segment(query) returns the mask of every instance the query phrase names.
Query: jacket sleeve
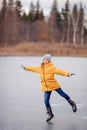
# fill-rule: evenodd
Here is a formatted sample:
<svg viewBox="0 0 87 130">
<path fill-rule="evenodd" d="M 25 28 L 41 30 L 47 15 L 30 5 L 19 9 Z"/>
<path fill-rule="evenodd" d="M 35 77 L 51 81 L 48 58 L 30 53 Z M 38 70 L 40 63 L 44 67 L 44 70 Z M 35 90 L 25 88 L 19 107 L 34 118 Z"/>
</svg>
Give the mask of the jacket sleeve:
<svg viewBox="0 0 87 130">
<path fill-rule="evenodd" d="M 55 67 L 53 67 L 53 73 L 56 74 L 64 76 L 68 76 L 70 73 L 66 71 L 59 69 Z"/>
<path fill-rule="evenodd" d="M 25 69 L 25 70 L 34 72 L 39 73 L 40 67 L 38 65 L 37 67 L 33 66 L 27 66 L 23 68 Z"/>
</svg>

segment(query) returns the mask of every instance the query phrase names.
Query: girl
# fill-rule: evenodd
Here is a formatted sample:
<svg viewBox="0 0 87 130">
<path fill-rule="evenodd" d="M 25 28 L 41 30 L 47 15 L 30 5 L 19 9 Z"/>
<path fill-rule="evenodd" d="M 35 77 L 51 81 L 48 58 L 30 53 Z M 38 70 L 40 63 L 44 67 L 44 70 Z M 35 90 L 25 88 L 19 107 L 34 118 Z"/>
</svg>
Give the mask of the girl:
<svg viewBox="0 0 87 130">
<path fill-rule="evenodd" d="M 42 91 L 44 91 L 44 101 L 46 108 L 48 116 L 47 120 L 46 120 L 47 122 L 51 120 L 54 116 L 50 103 L 50 97 L 53 90 L 54 90 L 64 98 L 65 98 L 72 107 L 73 112 L 76 112 L 77 110 L 76 103 L 73 101 L 71 99 L 61 88 L 59 84 L 55 78 L 54 79 L 54 74 L 62 75 L 63 76 L 67 76 L 69 77 L 73 75 L 74 74 L 71 74 L 68 72 L 58 69 L 52 64 L 51 59 L 51 55 L 49 54 L 47 54 L 43 56 L 43 59 L 41 65 L 36 67 L 32 66 L 28 66 L 24 67 L 22 64 L 22 68 L 25 70 L 39 73 L 40 75 L 41 81 Z"/>
</svg>

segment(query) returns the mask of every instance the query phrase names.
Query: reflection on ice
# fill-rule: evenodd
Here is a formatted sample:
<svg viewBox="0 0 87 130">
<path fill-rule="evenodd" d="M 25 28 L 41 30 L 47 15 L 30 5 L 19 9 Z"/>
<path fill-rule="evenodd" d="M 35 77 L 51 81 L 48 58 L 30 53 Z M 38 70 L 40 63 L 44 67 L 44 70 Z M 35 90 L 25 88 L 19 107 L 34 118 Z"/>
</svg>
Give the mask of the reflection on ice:
<svg viewBox="0 0 87 130">
<path fill-rule="evenodd" d="M 85 103 L 79 103 L 78 105 L 77 103 L 78 109 L 87 109 L 87 104 Z"/>
</svg>

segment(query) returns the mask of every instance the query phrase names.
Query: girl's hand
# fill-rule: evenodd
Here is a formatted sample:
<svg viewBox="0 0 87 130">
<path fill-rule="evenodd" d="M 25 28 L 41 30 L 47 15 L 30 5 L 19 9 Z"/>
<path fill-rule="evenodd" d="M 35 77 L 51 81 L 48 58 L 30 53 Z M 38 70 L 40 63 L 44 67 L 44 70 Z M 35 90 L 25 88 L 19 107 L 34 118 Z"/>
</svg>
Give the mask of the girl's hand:
<svg viewBox="0 0 87 130">
<path fill-rule="evenodd" d="M 21 68 L 24 69 L 25 69 L 25 67 L 22 63 L 21 65 Z"/>
<path fill-rule="evenodd" d="M 70 74 L 69 72 L 68 77 L 75 75 L 76 74 L 72 73 Z"/>
</svg>

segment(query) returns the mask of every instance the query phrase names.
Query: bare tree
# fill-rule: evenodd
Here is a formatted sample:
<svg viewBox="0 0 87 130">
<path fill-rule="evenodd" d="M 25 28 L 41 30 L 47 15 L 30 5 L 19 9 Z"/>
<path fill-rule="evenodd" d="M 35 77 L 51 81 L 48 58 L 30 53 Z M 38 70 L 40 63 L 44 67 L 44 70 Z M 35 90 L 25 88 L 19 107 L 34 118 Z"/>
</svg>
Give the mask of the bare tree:
<svg viewBox="0 0 87 130">
<path fill-rule="evenodd" d="M 79 17 L 79 21 L 78 25 L 80 36 L 79 35 L 81 45 L 83 46 L 84 38 L 84 10 L 81 3 L 80 2 L 80 6 Z"/>
<path fill-rule="evenodd" d="M 70 35 L 70 13 L 69 4 L 69 0 L 67 0 L 65 6 L 66 19 L 67 21 L 68 26 L 67 31 L 67 43 L 69 43 Z"/>
<path fill-rule="evenodd" d="M 72 14 L 72 18 L 73 28 L 73 44 L 76 44 L 76 38 L 78 25 L 79 17 L 79 13 L 76 3 L 73 8 Z"/>
</svg>

